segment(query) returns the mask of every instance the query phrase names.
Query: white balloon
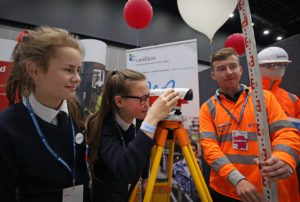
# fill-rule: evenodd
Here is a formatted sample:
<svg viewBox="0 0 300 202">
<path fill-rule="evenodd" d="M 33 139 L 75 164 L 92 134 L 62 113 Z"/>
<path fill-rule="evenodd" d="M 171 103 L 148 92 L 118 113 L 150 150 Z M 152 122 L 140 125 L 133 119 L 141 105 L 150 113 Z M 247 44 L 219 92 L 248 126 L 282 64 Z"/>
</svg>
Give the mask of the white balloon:
<svg viewBox="0 0 300 202">
<path fill-rule="evenodd" d="M 189 26 L 198 31 L 201 32 L 207 36 L 211 42 L 215 33 L 227 20 L 236 7 L 237 3 L 237 0 L 177 0 L 178 8 L 181 15 L 184 20 Z"/>
</svg>

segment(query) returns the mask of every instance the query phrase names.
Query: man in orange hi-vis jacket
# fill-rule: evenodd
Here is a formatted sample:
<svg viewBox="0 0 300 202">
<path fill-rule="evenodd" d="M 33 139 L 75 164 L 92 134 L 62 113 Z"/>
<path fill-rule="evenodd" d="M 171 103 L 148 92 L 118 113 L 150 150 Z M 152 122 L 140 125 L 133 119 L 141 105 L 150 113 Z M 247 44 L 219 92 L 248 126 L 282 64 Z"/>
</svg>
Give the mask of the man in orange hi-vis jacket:
<svg viewBox="0 0 300 202">
<path fill-rule="evenodd" d="M 211 59 L 211 77 L 218 83 L 219 87 L 215 94 L 201 106 L 200 113 L 200 142 L 204 152 L 204 158 L 211 168 L 210 179 L 211 194 L 214 201 L 245 201 L 254 202 L 263 200 L 262 191 L 261 174 L 277 182 L 277 189 L 279 201 L 297 201 L 298 193 L 297 195 L 298 184 L 288 184 L 289 178 L 295 171 L 296 166 L 299 162 L 300 146 L 300 135 L 298 131 L 290 121 L 273 95 L 269 91 L 264 91 L 265 104 L 267 112 L 267 117 L 272 149 L 272 157 L 266 161 L 261 163 L 261 170 L 258 165 L 259 147 L 257 137 L 251 89 L 244 85 L 240 84 L 242 69 L 240 65 L 238 56 L 232 48 L 225 48 L 214 53 Z"/>
<path fill-rule="evenodd" d="M 286 69 L 291 60 L 289 60 L 287 52 L 283 49 L 279 47 L 268 47 L 259 52 L 258 57 L 258 61 L 260 68 L 262 79 L 263 88 L 272 92 L 273 93 L 287 115 L 287 116 L 295 118 L 300 119 L 300 100 L 297 96 L 293 94 L 288 92 L 279 86 L 281 83 Z"/>
<path fill-rule="evenodd" d="M 262 50 L 258 53 L 258 61 L 260 68 L 262 80 L 263 89 L 268 90 L 274 95 L 279 103 L 286 114 L 297 127 L 300 130 L 300 99 L 295 95 L 291 93 L 280 87 L 281 82 L 288 64 L 293 61 L 289 60 L 288 54 L 283 48 L 277 47 L 269 47 Z M 300 179 L 300 166 L 299 163 L 297 167 L 297 172 L 292 175 L 290 181 L 297 180 L 299 185 Z M 300 188 L 298 191 L 300 199 Z"/>
</svg>

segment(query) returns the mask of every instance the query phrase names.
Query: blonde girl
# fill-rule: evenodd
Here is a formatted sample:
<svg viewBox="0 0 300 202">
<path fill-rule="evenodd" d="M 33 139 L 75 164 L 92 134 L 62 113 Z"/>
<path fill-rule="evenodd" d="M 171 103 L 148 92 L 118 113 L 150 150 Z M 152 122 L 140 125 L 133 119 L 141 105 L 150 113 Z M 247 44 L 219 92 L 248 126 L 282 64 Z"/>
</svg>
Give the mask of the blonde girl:
<svg viewBox="0 0 300 202">
<path fill-rule="evenodd" d="M 87 168 L 84 158 L 85 148 L 83 132 L 85 127 L 79 111 L 75 93 L 80 81 L 79 73 L 82 63 L 83 51 L 78 40 L 65 30 L 56 28 L 40 27 L 33 30 L 23 32 L 12 54 L 13 64 L 12 70 L 8 79 L 6 91 L 10 106 L 0 113 L 0 201 L 42 202 L 60 202 L 76 195 L 80 201 L 90 201 L 88 185 L 89 180 Z"/>
</svg>

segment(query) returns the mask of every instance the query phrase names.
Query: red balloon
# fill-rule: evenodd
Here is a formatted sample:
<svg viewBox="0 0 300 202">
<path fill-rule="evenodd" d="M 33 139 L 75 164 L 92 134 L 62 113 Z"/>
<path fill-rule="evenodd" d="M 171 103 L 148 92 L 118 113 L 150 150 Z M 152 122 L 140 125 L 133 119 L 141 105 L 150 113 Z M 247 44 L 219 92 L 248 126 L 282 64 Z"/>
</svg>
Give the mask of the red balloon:
<svg viewBox="0 0 300 202">
<path fill-rule="evenodd" d="M 137 29 L 142 29 L 146 27 L 151 21 L 153 16 L 153 13 L 151 5 L 147 0 L 128 0 L 128 1 L 125 5 L 123 12 L 123 17 L 124 15 L 125 20 L 130 27 Z"/>
<path fill-rule="evenodd" d="M 224 44 L 225 49 L 226 48 L 230 47 L 234 48 L 236 52 L 240 55 L 241 55 L 245 53 L 245 49 L 244 38 L 243 34 L 239 33 L 235 33 L 235 34 L 230 35 L 226 40 Z"/>
<path fill-rule="evenodd" d="M 23 36 L 28 34 L 30 33 L 26 30 L 22 30 L 24 31 L 19 32 L 19 34 L 18 34 L 16 39 L 18 43 L 20 43 L 22 39 Z"/>
</svg>

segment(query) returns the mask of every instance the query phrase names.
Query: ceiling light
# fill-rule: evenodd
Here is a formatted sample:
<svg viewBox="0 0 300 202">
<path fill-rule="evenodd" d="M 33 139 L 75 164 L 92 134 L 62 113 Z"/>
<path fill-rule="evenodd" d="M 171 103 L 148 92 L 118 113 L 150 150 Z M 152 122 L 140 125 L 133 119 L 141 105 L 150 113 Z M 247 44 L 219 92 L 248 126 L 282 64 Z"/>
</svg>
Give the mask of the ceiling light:
<svg viewBox="0 0 300 202">
<path fill-rule="evenodd" d="M 234 17 L 234 13 L 232 13 L 228 15 L 230 16 L 228 17 L 233 18 Z"/>
<path fill-rule="evenodd" d="M 254 26 L 256 24 L 252 22 L 252 26 Z"/>
<path fill-rule="evenodd" d="M 279 40 L 277 41 L 282 40 L 283 37 L 281 36 L 277 36 L 276 40 Z"/>
<path fill-rule="evenodd" d="M 271 32 L 268 30 L 264 30 L 263 33 L 265 35 L 267 35 Z"/>
</svg>

